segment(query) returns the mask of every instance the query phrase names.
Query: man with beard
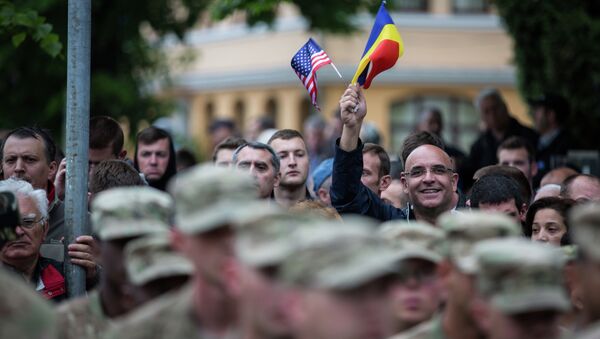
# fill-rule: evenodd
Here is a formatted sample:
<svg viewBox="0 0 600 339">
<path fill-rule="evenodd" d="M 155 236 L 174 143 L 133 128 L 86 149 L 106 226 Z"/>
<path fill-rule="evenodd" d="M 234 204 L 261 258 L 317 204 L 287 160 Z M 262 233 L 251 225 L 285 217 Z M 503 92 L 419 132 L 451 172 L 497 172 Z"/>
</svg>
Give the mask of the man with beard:
<svg viewBox="0 0 600 339">
<path fill-rule="evenodd" d="M 168 132 L 157 127 L 151 126 L 138 133 L 136 142 L 134 162 L 135 169 L 142 173 L 150 186 L 165 191 L 168 182 L 176 173 L 176 156 L 172 139 Z"/>
<path fill-rule="evenodd" d="M 274 197 L 276 202 L 285 207 L 289 207 L 302 200 L 311 199 L 306 183 L 309 171 L 309 158 L 307 148 L 302 135 L 297 130 L 285 129 L 277 132 L 271 137 L 268 143 L 273 149 L 279 158 L 281 163 L 279 184 L 275 186 L 274 193 Z"/>
</svg>

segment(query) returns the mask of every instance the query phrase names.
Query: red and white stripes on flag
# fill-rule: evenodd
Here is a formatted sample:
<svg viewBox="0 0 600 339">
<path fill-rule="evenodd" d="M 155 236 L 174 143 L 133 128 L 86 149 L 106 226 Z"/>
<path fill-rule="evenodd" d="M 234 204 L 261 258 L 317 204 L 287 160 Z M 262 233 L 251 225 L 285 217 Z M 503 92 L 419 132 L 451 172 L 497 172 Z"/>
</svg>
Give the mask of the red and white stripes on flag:
<svg viewBox="0 0 600 339">
<path fill-rule="evenodd" d="M 320 111 L 317 101 L 317 97 L 318 93 L 316 71 L 323 66 L 331 63 L 330 58 L 314 40 L 311 37 L 306 44 L 295 54 L 291 61 L 291 65 L 297 75 L 307 90 L 311 99 L 313 105 Z"/>
</svg>

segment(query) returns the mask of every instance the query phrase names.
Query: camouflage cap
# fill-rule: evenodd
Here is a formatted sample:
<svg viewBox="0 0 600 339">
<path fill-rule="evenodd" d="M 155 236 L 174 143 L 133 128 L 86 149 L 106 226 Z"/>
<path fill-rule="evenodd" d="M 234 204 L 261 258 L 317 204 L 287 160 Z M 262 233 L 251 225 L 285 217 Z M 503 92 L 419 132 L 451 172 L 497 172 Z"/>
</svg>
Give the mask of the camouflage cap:
<svg viewBox="0 0 600 339">
<path fill-rule="evenodd" d="M 342 235 L 370 234 L 376 224 L 374 220 L 362 217 L 347 217 L 345 222 L 330 219 L 317 215 L 279 210 L 279 212 L 268 214 L 263 212 L 261 217 L 247 219 L 238 225 L 236 237 L 236 249 L 239 259 L 248 265 L 259 268 L 281 264 L 285 259 L 300 249 L 315 244 L 332 240 Z"/>
<path fill-rule="evenodd" d="M 105 241 L 116 239 L 134 237 L 168 230 L 173 220 L 174 207 L 172 198 L 168 194 L 151 187 L 143 186 L 116 187 L 99 193 L 92 202 L 92 223 L 93 229 L 100 239 Z"/>
<path fill-rule="evenodd" d="M 422 259 L 436 263 L 439 263 L 443 257 L 443 244 L 445 233 L 440 229 L 426 223 L 419 222 L 393 221 L 389 221 L 382 224 L 379 229 L 379 235 L 388 240 L 396 249 L 400 256 L 400 260 L 413 258 Z"/>
<path fill-rule="evenodd" d="M 322 221 L 322 219 L 312 216 L 282 211 L 277 213 L 269 214 L 250 221 L 245 221 L 240 224 L 237 230 L 236 241 L 236 252 L 240 260 L 246 264 L 253 267 L 260 268 L 279 265 L 286 257 L 290 255 L 298 244 L 298 243 L 293 233 L 300 227 L 310 227 L 316 222 Z"/>
<path fill-rule="evenodd" d="M 475 267 L 475 261 L 471 253 L 472 246 L 479 241 L 492 238 L 515 236 L 521 235 L 521 228 L 513 219 L 501 213 L 485 212 L 477 210 L 463 213 L 456 213 L 448 212 L 439 217 L 437 224 L 446 232 L 446 253 L 448 257 L 459 269 L 465 273 L 474 273 Z"/>
<path fill-rule="evenodd" d="M 204 164 L 195 166 L 176 176 L 169 184 L 168 190 L 173 196 L 176 202 L 175 227 L 185 233 L 192 234 L 207 232 L 226 225 L 233 225 L 244 220 L 250 215 L 258 213 L 255 206 L 249 203 L 256 202 L 258 193 L 255 181 L 249 173 L 231 168 L 217 167 L 211 164 Z"/>
<path fill-rule="evenodd" d="M 573 207 L 568 216 L 570 228 L 571 228 L 574 242 L 578 245 L 579 250 L 583 252 L 587 256 L 595 260 L 600 260 L 600 246 L 597 245 L 600 241 L 600 203 L 595 203 L 593 202 Z"/>
<path fill-rule="evenodd" d="M 344 223 L 343 227 L 330 226 L 328 231 L 324 226 L 318 231 L 305 228 L 303 232 L 307 235 L 312 232 L 311 237 L 299 237 L 301 241 L 305 241 L 304 246 L 299 246 L 283 263 L 281 267 L 281 278 L 284 282 L 292 285 L 314 289 L 324 289 L 345 290 L 357 287 L 383 276 L 394 273 L 397 267 L 398 256 L 391 245 L 383 238 L 370 234 L 365 227 L 362 232 L 358 226 L 354 231 L 349 232 Z M 324 233 L 325 237 L 319 238 L 320 234 Z"/>
<path fill-rule="evenodd" d="M 125 246 L 125 265 L 129 280 L 133 284 L 138 286 L 143 285 L 158 279 L 176 276 L 188 276 L 194 273 L 194 266 L 190 261 L 175 251 L 171 248 L 168 236 L 168 232 L 164 232 L 132 240 Z"/>
<path fill-rule="evenodd" d="M 492 306 L 507 314 L 537 311 L 552 310 L 561 312 L 566 311 L 570 308 L 570 302 L 567 296 L 563 278 L 564 257 L 559 248 L 544 244 L 530 241 L 523 238 L 507 238 L 481 241 L 474 247 L 473 251 L 477 264 L 477 287 L 482 296 L 490 301 Z"/>
</svg>

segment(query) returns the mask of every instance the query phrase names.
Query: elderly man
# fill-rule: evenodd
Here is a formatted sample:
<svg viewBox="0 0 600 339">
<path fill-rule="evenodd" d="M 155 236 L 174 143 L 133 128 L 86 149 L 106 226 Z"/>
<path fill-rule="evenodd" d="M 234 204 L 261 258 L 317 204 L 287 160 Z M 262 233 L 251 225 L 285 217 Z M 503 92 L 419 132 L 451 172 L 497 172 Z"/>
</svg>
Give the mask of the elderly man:
<svg viewBox="0 0 600 339">
<path fill-rule="evenodd" d="M 472 212 L 460 214 L 446 214 L 441 217 L 438 223 L 446 233 L 446 241 L 447 245 L 446 258 L 442 261 L 439 271 L 447 292 L 446 306 L 442 312 L 431 320 L 393 338 L 394 339 L 410 339 L 433 338 L 439 337 L 448 338 L 477 339 L 482 337 L 481 328 L 476 325 L 471 310 L 471 304 L 475 295 L 474 288 L 475 259 L 472 252 L 473 247 L 480 241 L 488 239 L 515 236 L 521 235 L 521 227 L 511 219 L 503 215 L 495 213 Z"/>
<path fill-rule="evenodd" d="M 4 265 L 12 269 L 25 280 L 32 283 L 41 294 L 46 298 L 57 302 L 66 299 L 67 293 L 62 263 L 40 256 L 40 248 L 48 232 L 49 227 L 48 218 L 48 206 L 46 194 L 42 189 L 34 189 L 27 181 L 13 179 L 0 181 L 0 191 L 6 191 L 13 192 L 17 197 L 21 215 L 21 223 L 16 229 L 17 238 L 7 243 L 0 255 L 0 259 Z M 72 263 L 86 267 L 95 267 L 92 255 L 85 252 L 81 259 L 72 256 Z"/>
<path fill-rule="evenodd" d="M 96 338 L 110 326 L 112 320 L 125 314 L 132 310 L 135 306 L 127 292 L 126 288 L 129 283 L 125 269 L 124 254 L 124 248 L 131 240 L 147 235 L 159 233 L 167 233 L 172 221 L 174 207 L 172 199 L 168 194 L 149 187 L 122 187 L 108 190 L 99 194 L 92 203 L 92 219 L 95 232 L 100 239 L 100 259 L 103 264 L 104 269 L 98 290 L 91 292 L 87 296 L 73 300 L 60 306 L 58 310 L 62 335 L 66 338 Z"/>
<path fill-rule="evenodd" d="M 392 219 L 414 219 L 434 224 L 439 215 L 454 208 L 455 204 L 453 200 L 457 187 L 458 175 L 454 172 L 451 159 L 441 148 L 428 144 L 418 146 L 406 158 L 404 173 L 401 179 L 413 208 L 409 210 L 399 209 L 384 203 L 378 196 L 363 185 L 360 181 L 363 168 L 363 163 L 362 153 L 363 145 L 359 138 L 360 127 L 367 112 L 365 98 L 359 87 L 350 85 L 340 100 L 341 115 L 344 123 L 341 137 L 335 153 L 331 194 L 333 206 L 341 213 L 352 213 L 365 215 L 385 221 Z"/>
<path fill-rule="evenodd" d="M 509 115 L 508 108 L 500 92 L 492 87 L 481 91 L 475 100 L 475 105 L 481 115 L 481 119 L 486 128 L 471 146 L 469 156 L 465 163 L 471 167 L 472 174 L 479 168 L 497 163 L 497 150 L 499 145 L 510 136 L 518 136 L 523 137 L 532 145 L 537 145 L 538 139 L 538 134 L 533 130 L 520 124 L 517 120 L 513 118 Z"/>
<path fill-rule="evenodd" d="M 8 271 L 0 269 L 0 286 L 10 291 L 0 295 L 0 331 L 0 338 L 18 338 L 29 339 L 46 338 L 51 339 L 56 337 L 56 315 L 50 304 L 45 301 L 28 286 L 24 286 L 20 280 Z M 18 200 L 12 192 L 0 192 L 0 217 L 3 221 L 0 225 L 0 252 L 5 244 L 17 237 L 16 230 L 19 221 Z"/>
<path fill-rule="evenodd" d="M 280 182 L 280 159 L 269 145 L 258 142 L 250 142 L 238 147 L 233 154 L 233 163 L 235 168 L 249 171 L 254 178 L 257 186 L 259 199 L 270 199 L 273 195 L 274 186 Z"/>
</svg>

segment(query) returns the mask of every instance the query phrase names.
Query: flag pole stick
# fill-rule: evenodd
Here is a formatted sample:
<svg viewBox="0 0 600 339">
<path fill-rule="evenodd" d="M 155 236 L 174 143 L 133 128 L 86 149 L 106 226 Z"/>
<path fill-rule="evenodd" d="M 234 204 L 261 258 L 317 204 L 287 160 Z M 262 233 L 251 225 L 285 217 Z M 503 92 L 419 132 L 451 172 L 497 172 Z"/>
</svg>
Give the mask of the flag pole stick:
<svg viewBox="0 0 600 339">
<path fill-rule="evenodd" d="M 334 62 L 331 62 L 331 66 L 333 67 L 335 71 L 338 75 L 341 80 L 342 78 L 342 77 L 336 66 L 332 63 Z"/>
</svg>

